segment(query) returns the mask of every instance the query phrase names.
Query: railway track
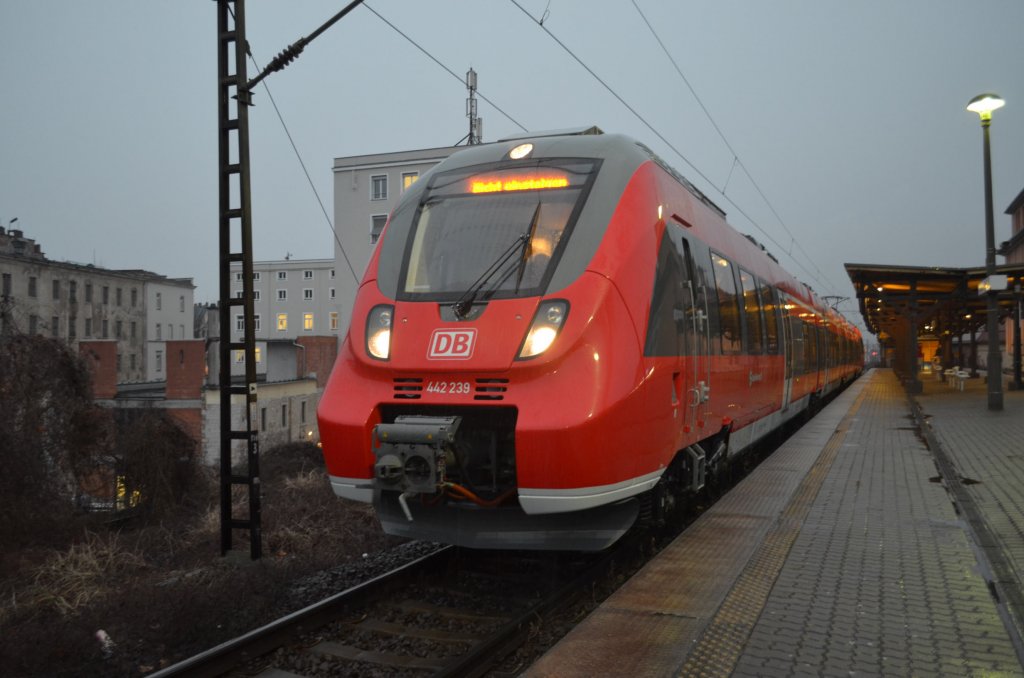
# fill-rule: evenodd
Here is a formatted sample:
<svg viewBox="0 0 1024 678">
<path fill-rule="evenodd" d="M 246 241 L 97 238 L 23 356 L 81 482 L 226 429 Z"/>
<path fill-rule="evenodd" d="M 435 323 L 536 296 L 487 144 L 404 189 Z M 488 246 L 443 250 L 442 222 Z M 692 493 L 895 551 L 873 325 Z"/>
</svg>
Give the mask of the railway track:
<svg viewBox="0 0 1024 678">
<path fill-rule="evenodd" d="M 717 484 L 687 503 L 686 507 L 661 528 L 633 530 L 607 551 L 595 553 L 477 551 L 448 546 L 219 646 L 150 675 L 157 678 L 230 675 L 269 678 L 312 678 L 316 676 L 483 676 L 522 648 L 527 635 L 559 614 L 571 613 L 572 603 L 586 597 L 584 608 L 593 607 L 701 514 L 792 433 L 792 429 L 774 437 L 774 443 L 742 458 Z M 522 668 L 534 659 L 528 650 L 519 655 Z M 506 674 L 497 668 L 493 675 Z"/>
<path fill-rule="evenodd" d="M 156 673 L 155 677 L 239 675 L 272 677 L 342 675 L 481 676 L 508 653 L 519 647 L 536 622 L 558 606 L 564 605 L 617 567 L 631 550 L 629 542 L 602 554 L 570 554 L 470 551 L 447 546 L 402 567 Z"/>
</svg>

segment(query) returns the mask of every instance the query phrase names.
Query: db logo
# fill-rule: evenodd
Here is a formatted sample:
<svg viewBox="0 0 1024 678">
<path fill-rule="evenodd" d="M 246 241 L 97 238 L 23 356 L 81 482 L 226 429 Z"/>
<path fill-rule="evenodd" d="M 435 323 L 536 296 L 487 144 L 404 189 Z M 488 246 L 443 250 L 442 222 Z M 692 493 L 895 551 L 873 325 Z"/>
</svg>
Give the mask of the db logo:
<svg viewBox="0 0 1024 678">
<path fill-rule="evenodd" d="M 476 334 L 476 329 L 461 329 L 457 330 L 445 329 L 435 329 L 432 335 L 428 352 L 428 359 L 453 359 L 463 360 L 471 358 L 475 344 Z"/>
</svg>

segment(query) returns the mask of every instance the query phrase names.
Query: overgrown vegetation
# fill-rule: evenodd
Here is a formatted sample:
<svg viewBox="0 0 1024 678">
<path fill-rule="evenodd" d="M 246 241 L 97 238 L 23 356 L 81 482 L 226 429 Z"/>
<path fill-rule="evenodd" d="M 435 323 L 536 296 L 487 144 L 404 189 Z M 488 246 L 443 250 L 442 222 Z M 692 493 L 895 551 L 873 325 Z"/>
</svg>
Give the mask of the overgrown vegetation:
<svg viewBox="0 0 1024 678">
<path fill-rule="evenodd" d="M 44 541 L 48 535 L 58 540 L 66 538 L 64 528 L 75 506 L 68 499 L 74 497 L 77 489 L 76 464 L 94 454 L 107 443 L 109 415 L 92 402 L 89 374 L 83 362 L 58 341 L 37 336 L 16 335 L 0 341 L 0 454 L 4 467 L 0 477 L 0 515 L 8 518 L 0 522 L 0 543 L 6 552 L 10 548 Z"/>
<path fill-rule="evenodd" d="M 6 468 L 0 475 L 0 657 L 0 676 L 79 676 L 142 675 L 239 634 L 289 610 L 289 584 L 296 579 L 384 547 L 385 540 L 370 509 L 336 499 L 330 489 L 319 450 L 311 444 L 296 444 L 265 451 L 262 462 L 264 560 L 240 567 L 220 557 L 218 488 L 214 471 L 196 464 L 195 443 L 158 410 L 110 411 L 91 402 L 89 375 L 81 360 L 60 343 L 39 337 L 18 337 L 0 342 L 0 452 Z M 113 499 L 129 509 L 116 512 L 84 511 L 79 498 L 116 480 Z"/>
</svg>

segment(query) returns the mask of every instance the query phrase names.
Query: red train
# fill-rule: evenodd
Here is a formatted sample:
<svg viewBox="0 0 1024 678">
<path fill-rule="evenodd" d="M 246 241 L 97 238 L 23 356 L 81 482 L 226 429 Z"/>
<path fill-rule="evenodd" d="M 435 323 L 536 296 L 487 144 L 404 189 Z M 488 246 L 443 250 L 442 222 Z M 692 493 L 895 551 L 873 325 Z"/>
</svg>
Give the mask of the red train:
<svg viewBox="0 0 1024 678">
<path fill-rule="evenodd" d="M 737 455 L 859 374 L 864 362 L 859 332 L 786 271 L 759 244 L 728 226 L 723 212 L 641 143 L 591 128 L 584 133 L 541 134 L 472 147 L 452 155 L 412 187 L 392 214 L 359 288 L 348 333 L 318 410 L 321 439 L 332 486 L 338 496 L 373 503 L 387 533 L 482 548 L 600 550 L 618 539 L 643 514 L 657 514 L 684 493 L 698 491 Z"/>
</svg>

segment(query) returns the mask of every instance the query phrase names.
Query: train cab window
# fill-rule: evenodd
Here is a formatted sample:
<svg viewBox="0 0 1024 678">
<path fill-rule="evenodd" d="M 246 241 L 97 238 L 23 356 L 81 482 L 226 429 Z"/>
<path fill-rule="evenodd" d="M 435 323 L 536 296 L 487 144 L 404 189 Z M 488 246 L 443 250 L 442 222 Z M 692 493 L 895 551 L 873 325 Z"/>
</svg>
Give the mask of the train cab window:
<svg viewBox="0 0 1024 678">
<path fill-rule="evenodd" d="M 741 354 L 743 347 L 738 295 L 731 262 L 712 251 L 711 256 L 713 266 L 715 282 L 718 295 L 719 327 L 719 336 L 722 354 Z"/>
<path fill-rule="evenodd" d="M 597 169 L 598 162 L 574 160 L 546 160 L 519 167 L 483 166 L 443 173 L 433 177 L 424 193 L 407 242 L 401 276 L 401 298 L 409 300 L 457 300 L 470 288 L 479 288 L 479 299 L 533 296 L 541 293 L 565 244 Z"/>
<path fill-rule="evenodd" d="M 690 297 L 687 283 L 689 279 L 683 254 L 670 236 L 670 231 L 666 229 L 659 249 L 644 354 L 648 356 L 677 356 L 686 354 L 686 340 L 687 322 L 692 322 L 693 302 Z"/>
<path fill-rule="evenodd" d="M 765 325 L 765 349 L 768 354 L 779 354 L 778 297 L 778 291 L 772 286 L 760 281 L 761 304 L 763 309 Z"/>
<path fill-rule="evenodd" d="M 743 321 L 746 327 L 747 347 L 747 353 L 754 355 L 763 353 L 763 347 L 760 296 L 756 284 L 754 276 L 746 270 L 738 268 L 744 310 Z"/>
</svg>

